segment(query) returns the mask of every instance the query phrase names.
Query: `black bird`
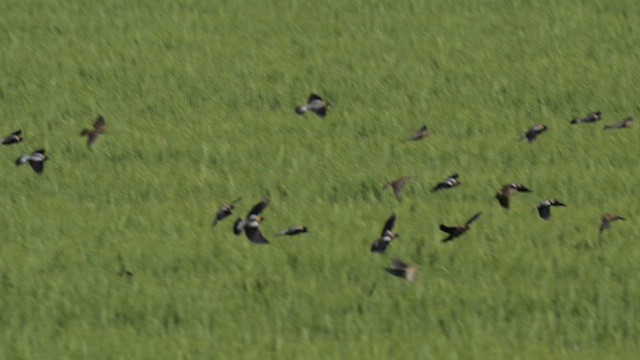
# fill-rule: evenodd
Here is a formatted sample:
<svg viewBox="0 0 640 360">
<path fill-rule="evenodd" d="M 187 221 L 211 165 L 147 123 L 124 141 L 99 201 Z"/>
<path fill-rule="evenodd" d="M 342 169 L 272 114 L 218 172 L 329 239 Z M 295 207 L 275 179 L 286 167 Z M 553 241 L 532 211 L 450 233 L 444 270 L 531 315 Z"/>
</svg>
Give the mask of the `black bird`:
<svg viewBox="0 0 640 360">
<path fill-rule="evenodd" d="M 396 220 L 396 216 L 394 212 L 390 217 L 385 223 L 380 238 L 373 243 L 371 247 L 371 252 L 378 253 L 384 253 L 392 240 L 399 237 L 399 234 L 393 232 L 392 230 L 394 226 Z"/>
<path fill-rule="evenodd" d="M 532 127 L 526 132 L 522 135 L 521 139 L 527 139 L 529 143 L 535 141 L 538 136 L 548 130 L 547 126 L 543 124 L 537 124 Z"/>
<path fill-rule="evenodd" d="M 625 220 L 627 219 L 623 217 L 618 215 L 606 213 L 601 217 L 601 221 L 600 232 L 601 233 L 605 230 L 609 230 L 611 226 L 611 222 L 618 220 Z"/>
<path fill-rule="evenodd" d="M 44 162 L 49 159 L 45 154 L 45 149 L 39 149 L 29 155 L 25 155 L 21 157 L 16 160 L 16 165 L 19 166 L 24 164 L 28 162 L 37 175 L 41 175 L 43 171 L 44 167 Z"/>
<path fill-rule="evenodd" d="M 563 207 L 567 205 L 561 202 L 556 199 L 549 199 L 540 203 L 537 207 L 538 212 L 541 218 L 545 220 L 550 220 L 551 216 L 551 206 L 561 206 Z"/>
<path fill-rule="evenodd" d="M 424 138 L 429 136 L 430 133 L 427 126 L 425 125 L 412 135 L 409 139 L 409 141 L 416 141 Z"/>
<path fill-rule="evenodd" d="M 87 145 L 90 149 L 92 145 L 95 142 L 99 135 L 107 132 L 108 130 L 104 119 L 102 115 L 99 115 L 93 124 L 93 129 L 83 129 L 80 136 L 87 136 Z"/>
<path fill-rule="evenodd" d="M 291 236 L 300 234 L 305 233 L 309 232 L 308 231 L 307 227 L 300 225 L 301 226 L 296 226 L 285 230 L 275 235 L 276 236 Z"/>
<path fill-rule="evenodd" d="M 513 183 L 505 185 L 501 188 L 500 192 L 497 193 L 495 197 L 503 208 L 508 209 L 509 207 L 509 198 L 519 192 L 530 192 L 532 191 L 522 184 Z"/>
<path fill-rule="evenodd" d="M 450 235 L 446 238 L 441 241 L 446 242 L 453 240 L 455 238 L 460 236 L 469 230 L 471 224 L 478 220 L 481 216 L 481 211 L 469 219 L 465 224 L 453 227 L 446 226 L 442 224 L 439 226 L 440 230 Z"/>
<path fill-rule="evenodd" d="M 629 128 L 633 126 L 635 122 L 635 119 L 629 117 L 627 118 L 626 118 L 620 122 L 610 125 L 606 125 L 604 126 L 604 130 L 615 129 L 620 129 Z"/>
<path fill-rule="evenodd" d="M 25 139 L 21 136 L 22 132 L 21 130 L 17 130 L 10 135 L 4 138 L 1 143 L 2 145 L 6 145 L 15 144 L 20 142 L 24 140 Z"/>
<path fill-rule="evenodd" d="M 252 208 L 247 215 L 246 219 L 237 219 L 233 227 L 234 234 L 239 235 L 244 231 L 247 238 L 252 242 L 258 244 L 268 244 L 269 242 L 261 233 L 259 230 L 259 225 L 264 219 L 260 215 L 268 205 L 269 202 L 266 198 Z"/>
<path fill-rule="evenodd" d="M 394 191 L 394 195 L 398 198 L 400 198 L 403 189 L 406 185 L 412 181 L 412 177 L 410 176 L 405 176 L 397 179 L 384 185 L 383 188 L 391 187 Z"/>
<path fill-rule="evenodd" d="M 326 114 L 328 103 L 323 100 L 319 95 L 312 93 L 309 97 L 306 105 L 297 107 L 295 108 L 295 112 L 300 115 L 302 115 L 308 111 L 315 113 L 318 117 L 325 118 Z"/>
<path fill-rule="evenodd" d="M 571 120 L 570 124 L 575 125 L 575 124 L 588 123 L 593 123 L 602 119 L 602 115 L 600 111 L 598 111 L 586 115 L 585 117 L 581 118 L 575 118 Z"/>
<path fill-rule="evenodd" d="M 442 182 L 438 183 L 432 190 L 432 192 L 436 192 L 442 190 L 452 188 L 457 186 L 460 185 L 460 181 L 458 180 L 459 176 L 457 173 L 455 173 Z"/>
<path fill-rule="evenodd" d="M 220 221 L 226 218 L 232 214 L 236 204 L 243 198 L 239 197 L 230 203 L 226 204 L 223 205 L 218 211 L 212 223 L 212 226 L 214 226 Z"/>
<path fill-rule="evenodd" d="M 400 260 L 395 257 L 392 261 L 392 268 L 384 268 L 387 272 L 394 276 L 401 277 L 405 279 L 410 282 L 415 281 L 417 270 L 421 267 L 418 265 L 408 265 Z"/>
</svg>

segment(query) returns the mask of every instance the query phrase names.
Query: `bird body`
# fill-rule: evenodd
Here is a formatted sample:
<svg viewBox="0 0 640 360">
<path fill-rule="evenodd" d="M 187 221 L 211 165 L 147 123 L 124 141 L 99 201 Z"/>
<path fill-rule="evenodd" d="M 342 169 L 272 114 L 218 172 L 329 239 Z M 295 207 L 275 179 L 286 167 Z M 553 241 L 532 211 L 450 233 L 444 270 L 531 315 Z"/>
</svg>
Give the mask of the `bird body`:
<svg viewBox="0 0 640 360">
<path fill-rule="evenodd" d="M 312 93 L 309 97 L 306 105 L 300 106 L 295 108 L 295 112 L 300 115 L 304 114 L 308 111 L 315 113 L 318 117 L 325 118 L 328 104 L 319 95 Z"/>
<path fill-rule="evenodd" d="M 221 221 L 226 218 L 232 214 L 236 204 L 243 198 L 239 197 L 230 203 L 226 204 L 225 204 L 220 208 L 216 214 L 212 223 L 212 226 L 214 226 L 220 221 Z"/>
<path fill-rule="evenodd" d="M 554 206 L 559 206 L 563 207 L 567 205 L 561 202 L 556 199 L 548 199 L 540 203 L 537 207 L 539 215 L 542 219 L 546 220 L 550 220 L 551 216 L 551 207 Z"/>
<path fill-rule="evenodd" d="M 396 218 L 395 212 L 388 219 L 385 223 L 380 238 L 373 243 L 371 247 L 371 252 L 378 253 L 385 253 L 387 248 L 393 240 L 399 237 L 399 234 L 393 232 L 393 228 L 395 224 Z"/>
<path fill-rule="evenodd" d="M 508 209 L 509 207 L 509 198 L 519 192 L 530 192 L 532 191 L 522 184 L 513 183 L 505 185 L 501 188 L 500 192 L 497 193 L 495 197 L 503 208 Z"/>
<path fill-rule="evenodd" d="M 455 173 L 442 182 L 438 183 L 432 190 L 432 192 L 436 192 L 447 189 L 455 187 L 461 184 L 460 183 L 459 179 L 458 181 L 459 175 Z"/>
<path fill-rule="evenodd" d="M 409 141 L 415 141 L 420 140 L 424 138 L 429 136 L 430 133 L 428 127 L 425 125 L 413 134 L 411 136 L 409 139 Z"/>
<path fill-rule="evenodd" d="M 49 159 L 45 154 L 45 149 L 39 149 L 32 153 L 33 154 L 26 155 L 19 157 L 16 161 L 16 165 L 19 166 L 28 163 L 36 173 L 37 175 L 41 175 L 43 171 L 44 167 L 44 162 Z"/>
<path fill-rule="evenodd" d="M 244 220 L 239 218 L 235 221 L 233 229 L 234 234 L 239 235 L 244 232 L 249 241 L 258 244 L 268 244 L 269 242 L 262 234 L 259 229 L 259 225 L 265 219 L 260 215 L 268 205 L 269 201 L 266 199 L 255 205 L 249 212 Z"/>
<path fill-rule="evenodd" d="M 91 149 L 92 144 L 97 140 L 98 136 L 108 131 L 107 126 L 106 128 L 106 123 L 102 115 L 99 115 L 93 124 L 93 129 L 86 129 L 86 128 L 81 131 L 81 136 L 87 136 L 87 146 Z"/>
<path fill-rule="evenodd" d="M 394 191 L 394 195 L 398 198 L 400 198 L 403 188 L 412 181 L 412 177 L 410 176 L 405 176 L 395 180 L 384 185 L 383 188 L 391 187 Z"/>
<path fill-rule="evenodd" d="M 296 226 L 285 230 L 275 235 L 278 236 L 292 236 L 304 233 L 307 233 L 308 231 L 307 227 L 300 225 L 301 226 Z"/>
<path fill-rule="evenodd" d="M 440 230 L 444 232 L 449 234 L 447 238 L 443 239 L 442 242 L 448 242 L 460 236 L 466 232 L 470 229 L 470 225 L 476 221 L 482 216 L 482 212 L 477 213 L 464 224 L 462 225 L 450 227 L 443 224 L 439 225 Z"/>
<path fill-rule="evenodd" d="M 624 119 L 620 122 L 610 125 L 606 125 L 604 126 L 604 130 L 615 129 L 621 129 L 630 128 L 634 125 L 635 121 L 636 120 L 630 117 Z"/>
<path fill-rule="evenodd" d="M 570 124 L 574 125 L 576 124 L 589 123 L 593 123 L 602 119 L 602 112 L 598 111 L 586 115 L 585 117 L 581 118 L 575 118 L 571 120 Z"/>
<path fill-rule="evenodd" d="M 415 282 L 417 272 L 420 267 L 419 265 L 408 265 L 402 261 L 396 258 L 392 259 L 392 268 L 384 268 L 388 273 L 394 276 L 403 278 L 410 282 Z"/>
<path fill-rule="evenodd" d="M 627 219 L 623 217 L 618 215 L 606 213 L 601 217 L 601 221 L 600 232 L 601 233 L 605 230 L 609 230 L 611 226 L 611 222 L 619 220 L 625 220 Z"/>
<path fill-rule="evenodd" d="M 3 145 L 7 145 L 16 144 L 23 141 L 25 139 L 20 135 L 22 134 L 22 130 L 18 130 L 3 139 L 1 143 Z"/>
<path fill-rule="evenodd" d="M 547 131 L 548 129 L 547 125 L 541 124 L 537 124 L 532 127 L 526 132 L 522 135 L 521 139 L 527 139 L 529 143 L 534 142 L 539 135 Z"/>
</svg>

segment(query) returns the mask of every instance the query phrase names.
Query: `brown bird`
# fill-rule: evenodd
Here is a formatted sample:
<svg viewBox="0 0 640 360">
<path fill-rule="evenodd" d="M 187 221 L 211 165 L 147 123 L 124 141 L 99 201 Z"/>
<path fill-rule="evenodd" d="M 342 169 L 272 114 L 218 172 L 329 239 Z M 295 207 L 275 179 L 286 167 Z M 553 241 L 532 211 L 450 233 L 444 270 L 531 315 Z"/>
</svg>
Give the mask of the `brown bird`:
<svg viewBox="0 0 640 360">
<path fill-rule="evenodd" d="M 480 218 L 482 213 L 480 212 L 469 219 L 465 224 L 457 226 L 452 227 L 446 226 L 442 224 L 439 226 L 440 230 L 444 232 L 449 234 L 447 238 L 443 239 L 442 242 L 448 242 L 453 240 L 453 239 L 462 235 L 470 229 L 470 225 L 476 221 Z"/>
<path fill-rule="evenodd" d="M 384 269 L 391 275 L 403 278 L 410 282 L 414 282 L 416 278 L 416 274 L 420 266 L 418 265 L 408 265 L 402 261 L 396 258 L 392 259 L 392 267 Z"/>
<path fill-rule="evenodd" d="M 29 155 L 25 155 L 21 157 L 16 160 L 16 165 L 19 166 L 25 163 L 29 163 L 29 164 L 36 173 L 38 175 L 42 175 L 44 167 L 44 162 L 49 159 L 45 154 L 45 149 L 39 149 Z"/>
<path fill-rule="evenodd" d="M 233 230 L 235 235 L 240 235 L 244 231 L 247 238 L 252 242 L 258 244 L 267 244 L 270 242 L 260 233 L 259 226 L 264 219 L 260 215 L 268 205 L 269 201 L 265 199 L 253 207 L 249 212 L 244 220 L 238 218 L 234 224 Z"/>
<path fill-rule="evenodd" d="M 549 199 L 540 203 L 537 207 L 538 212 L 540 217 L 545 220 L 550 220 L 551 214 L 551 206 L 559 206 L 563 207 L 567 205 L 561 202 L 556 199 Z"/>
<path fill-rule="evenodd" d="M 412 135 L 409 139 L 409 141 L 416 141 L 424 138 L 429 136 L 430 133 L 427 126 L 425 125 Z"/>
<path fill-rule="evenodd" d="M 602 115 L 600 111 L 598 111 L 586 115 L 585 117 L 581 118 L 575 118 L 571 120 L 570 124 L 575 125 L 575 124 L 588 123 L 593 123 L 602 119 Z"/>
<path fill-rule="evenodd" d="M 538 136 L 548 130 L 547 126 L 543 124 L 537 124 L 532 127 L 526 132 L 522 135 L 521 139 L 527 139 L 529 143 L 535 141 Z"/>
<path fill-rule="evenodd" d="M 230 203 L 226 204 L 223 205 L 218 211 L 212 223 L 212 226 L 214 226 L 220 221 L 221 221 L 226 218 L 232 214 L 236 204 L 243 198 L 239 197 Z"/>
<path fill-rule="evenodd" d="M 329 104 L 322 99 L 319 95 L 312 93 L 309 97 L 306 105 L 300 106 L 295 108 L 295 112 L 300 115 L 302 115 L 308 111 L 315 113 L 318 117 L 324 118 L 326 115 L 327 108 Z"/>
<path fill-rule="evenodd" d="M 601 233 L 605 230 L 609 230 L 611 226 L 611 222 L 619 220 L 627 220 L 624 217 L 617 215 L 606 213 L 601 217 L 601 221 L 600 232 Z"/>
<path fill-rule="evenodd" d="M 87 129 L 83 129 L 80 136 L 87 136 L 87 145 L 90 149 L 92 145 L 96 140 L 98 136 L 108 131 L 105 121 L 102 115 L 99 115 L 93 124 L 93 130 Z"/>
<path fill-rule="evenodd" d="M 390 217 L 385 223 L 380 238 L 373 243 L 371 247 L 371 252 L 378 253 L 384 253 L 391 242 L 392 241 L 400 236 L 400 235 L 392 231 L 396 220 L 396 216 L 394 212 Z"/>
<path fill-rule="evenodd" d="M 404 176 L 395 180 L 384 185 L 383 188 L 384 189 L 388 187 L 392 188 L 394 193 L 397 198 L 400 198 L 403 188 L 412 181 L 412 177 L 410 176 Z"/>
<path fill-rule="evenodd" d="M 620 122 L 610 125 L 606 125 L 604 126 L 604 130 L 613 129 L 621 129 L 630 128 L 634 125 L 635 121 L 636 120 L 630 117 L 629 117 L 627 118 L 626 118 Z"/>
<path fill-rule="evenodd" d="M 297 226 L 284 230 L 274 236 L 292 236 L 304 233 L 307 233 L 308 231 L 307 227 L 300 225 L 301 226 Z"/>
<path fill-rule="evenodd" d="M 509 207 L 509 198 L 519 192 L 530 192 L 532 191 L 522 184 L 513 183 L 505 185 L 501 188 L 500 192 L 497 193 L 495 197 L 503 208 L 508 209 Z"/>
<path fill-rule="evenodd" d="M 446 189 L 452 188 L 457 186 L 460 185 L 460 181 L 458 180 L 459 176 L 457 173 L 455 173 L 442 182 L 438 183 L 432 190 L 432 192 L 437 192 Z"/>
<path fill-rule="evenodd" d="M 4 138 L 1 143 L 3 145 L 9 145 L 18 143 L 23 141 L 25 139 L 21 136 L 22 132 L 21 130 L 17 130 L 10 135 Z"/>
</svg>

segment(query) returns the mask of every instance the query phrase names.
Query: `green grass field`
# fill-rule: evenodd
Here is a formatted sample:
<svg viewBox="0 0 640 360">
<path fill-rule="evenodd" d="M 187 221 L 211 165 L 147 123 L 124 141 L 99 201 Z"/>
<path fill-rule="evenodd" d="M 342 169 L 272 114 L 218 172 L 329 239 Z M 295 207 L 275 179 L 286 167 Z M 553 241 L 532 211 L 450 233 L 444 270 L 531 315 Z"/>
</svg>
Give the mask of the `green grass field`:
<svg viewBox="0 0 640 360">
<path fill-rule="evenodd" d="M 243 0 L 115 1 L 8 0 L 0 3 L 0 137 L 22 128 L 26 141 L 0 148 L 0 230 L 0 359 L 632 359 L 640 352 L 640 223 L 638 147 L 639 129 L 603 131 L 603 126 L 640 113 L 640 8 L 635 1 L 576 0 L 400 1 L 333 0 L 323 3 L 296 0 L 260 2 Z M 261 247 L 231 233 L 233 221 L 262 198 L 271 199 L 261 229 L 273 243 Z M 368 252 L 388 216 L 395 211 L 400 236 L 383 256 Z M 331 102 L 327 119 L 293 113 L 315 91 Z M 422 266 L 415 283 L 389 276 L 384 270 L 394 257 Z M 445 245 L 438 224 L 458 225 L 480 210 L 484 216 L 463 236 Z M 508 212 L 493 197 L 501 185 L 512 182 L 527 184 L 534 193 L 516 195 Z M 15 167 L 15 158 L 44 147 L 50 157 L 40 177 L 27 166 Z M 89 150 L 79 132 L 103 114 L 110 130 Z M 211 220 L 220 205 L 242 195 L 236 214 L 212 229 Z M 541 221 L 534 208 L 541 201 L 555 196 L 569 206 L 553 209 L 552 221 Z M 406 174 L 414 178 L 399 202 L 383 184 Z M 628 217 L 599 238 L 599 217 L 607 211 Z M 432 195 L 431 188 L 454 171 L 461 174 L 462 186 Z M 551 128 L 532 145 L 517 139 L 536 122 Z M 605 119 L 595 124 L 571 126 L 568 120 L 600 109 Z M 297 223 L 308 225 L 310 233 L 292 239 L 272 235 Z M 432 135 L 419 143 L 404 141 L 425 123 Z M 119 253 L 134 276 L 129 280 L 119 276 Z"/>
</svg>

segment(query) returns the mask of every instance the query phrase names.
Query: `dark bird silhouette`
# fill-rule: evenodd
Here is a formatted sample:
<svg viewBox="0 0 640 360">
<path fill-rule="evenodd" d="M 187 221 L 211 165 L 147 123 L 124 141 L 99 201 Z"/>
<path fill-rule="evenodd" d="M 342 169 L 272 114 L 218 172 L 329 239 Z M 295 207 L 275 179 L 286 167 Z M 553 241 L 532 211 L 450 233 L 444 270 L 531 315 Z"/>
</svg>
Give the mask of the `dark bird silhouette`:
<svg viewBox="0 0 640 360">
<path fill-rule="evenodd" d="M 410 282 L 415 281 L 417 271 L 421 267 L 418 265 L 408 265 L 402 261 L 396 258 L 392 259 L 392 267 L 384 269 L 391 275 L 403 278 Z"/>
<path fill-rule="evenodd" d="M 18 143 L 24 140 L 25 139 L 21 136 L 22 132 L 21 130 L 17 130 L 10 135 L 4 138 L 1 143 L 3 145 L 9 145 Z"/>
<path fill-rule="evenodd" d="M 260 215 L 268 205 L 269 202 L 266 198 L 252 208 L 247 215 L 246 219 L 237 219 L 233 227 L 234 234 L 239 235 L 244 231 L 247 238 L 252 242 L 258 244 L 267 244 L 270 242 L 260 233 L 259 226 L 264 219 Z"/>
<path fill-rule="evenodd" d="M 571 120 L 570 124 L 574 125 L 576 124 L 589 123 L 593 123 L 602 119 L 602 115 L 600 111 L 598 111 L 586 115 L 585 117 L 581 118 L 575 118 Z"/>
<path fill-rule="evenodd" d="M 411 136 L 409 139 L 409 141 L 416 141 L 424 138 L 429 136 L 430 133 L 427 126 L 425 125 L 413 134 Z"/>
<path fill-rule="evenodd" d="M 378 253 L 384 253 L 389 245 L 394 239 L 399 237 L 399 234 L 392 232 L 396 219 L 396 215 L 395 213 L 390 216 L 390 218 L 385 222 L 380 238 L 373 243 L 371 247 L 371 252 Z"/>
<path fill-rule="evenodd" d="M 443 239 L 442 242 L 447 242 L 451 241 L 455 238 L 460 236 L 466 232 L 470 229 L 470 225 L 476 221 L 480 218 L 482 213 L 480 212 L 469 219 L 465 224 L 457 226 L 451 227 L 442 224 L 439 226 L 440 230 L 444 232 L 449 234 L 447 238 Z"/>
<path fill-rule="evenodd" d="M 601 233 L 605 230 L 609 230 L 611 226 L 611 222 L 619 220 L 625 220 L 627 219 L 623 217 L 618 215 L 606 213 L 601 217 L 601 221 L 600 232 Z"/>
<path fill-rule="evenodd" d="M 547 126 L 543 124 L 537 124 L 532 127 L 526 132 L 522 135 L 521 139 L 527 139 L 529 143 L 534 142 L 538 136 L 548 130 Z"/>
<path fill-rule="evenodd" d="M 122 277 L 127 277 L 125 278 L 130 279 L 133 277 L 133 273 L 129 270 L 127 268 L 125 265 L 124 260 L 121 254 L 118 251 L 118 260 L 120 263 L 120 269 L 118 273 L 118 275 Z"/>
<path fill-rule="evenodd" d="M 604 126 L 604 130 L 615 129 L 621 129 L 630 128 L 634 125 L 635 121 L 636 120 L 630 117 L 629 117 L 627 118 L 626 118 L 620 122 L 610 125 L 606 125 Z"/>
<path fill-rule="evenodd" d="M 91 149 L 92 144 L 97 140 L 98 136 L 107 132 L 108 130 L 104 119 L 102 115 L 99 115 L 93 124 L 93 129 L 83 129 L 80 136 L 87 136 L 87 146 Z"/>
<path fill-rule="evenodd" d="M 295 108 L 295 112 L 300 115 L 302 115 L 308 111 L 315 113 L 318 117 L 324 118 L 326 115 L 328 103 L 323 100 L 319 95 L 312 93 L 309 97 L 306 105 L 300 106 Z"/>
<path fill-rule="evenodd" d="M 243 198 L 239 197 L 230 203 L 226 204 L 225 204 L 220 208 L 216 214 L 212 223 L 212 226 L 214 226 L 220 221 L 221 221 L 226 218 L 232 214 L 236 204 Z"/>
<path fill-rule="evenodd" d="M 285 230 L 275 235 L 278 236 L 292 236 L 304 233 L 307 233 L 308 231 L 307 227 L 300 225 L 301 226 L 296 226 Z"/>
<path fill-rule="evenodd" d="M 457 186 L 460 185 L 460 181 L 458 180 L 459 176 L 457 173 L 455 173 L 442 182 L 438 183 L 432 190 L 432 192 L 437 192 L 441 190 L 452 188 Z"/>
<path fill-rule="evenodd" d="M 501 188 L 500 192 L 497 193 L 495 197 L 503 208 L 508 209 L 509 207 L 509 198 L 519 192 L 530 192 L 532 191 L 522 184 L 513 183 L 505 185 Z"/>
<path fill-rule="evenodd" d="M 16 165 L 19 166 L 25 163 L 29 163 L 29 164 L 36 173 L 38 175 L 42 175 L 44 167 L 44 162 L 49 159 L 45 154 L 45 149 L 39 149 L 29 155 L 25 155 L 21 157 L 16 160 Z"/>
<path fill-rule="evenodd" d="M 412 181 L 412 177 L 410 176 L 404 176 L 386 184 L 382 187 L 384 188 L 390 187 L 393 189 L 394 194 L 398 199 L 399 197 L 400 199 L 403 188 Z"/>
<path fill-rule="evenodd" d="M 563 207 L 567 205 L 555 199 L 549 199 L 540 203 L 537 207 L 538 212 L 541 218 L 545 220 L 550 220 L 551 216 L 551 206 L 561 206 Z"/>
</svg>

